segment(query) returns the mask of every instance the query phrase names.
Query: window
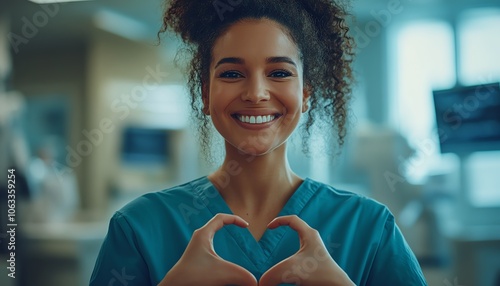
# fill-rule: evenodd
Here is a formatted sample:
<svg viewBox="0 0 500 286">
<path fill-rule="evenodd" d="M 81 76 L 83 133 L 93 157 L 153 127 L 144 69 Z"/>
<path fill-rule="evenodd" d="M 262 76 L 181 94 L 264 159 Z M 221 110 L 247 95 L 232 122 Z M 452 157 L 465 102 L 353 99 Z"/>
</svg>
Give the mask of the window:
<svg viewBox="0 0 500 286">
<path fill-rule="evenodd" d="M 395 33 L 395 60 L 393 78 L 395 78 L 392 89 L 394 94 L 391 109 L 391 120 L 398 130 L 409 142 L 416 152 L 415 156 L 405 164 L 404 169 L 408 180 L 417 183 L 423 180 L 433 164 L 437 159 L 439 151 L 437 135 L 434 134 L 435 119 L 432 101 L 432 90 L 449 88 L 453 86 L 456 80 L 455 73 L 454 46 L 453 31 L 450 25 L 445 22 L 437 21 L 424 21 L 407 24 L 400 27 Z"/>
<path fill-rule="evenodd" d="M 500 152 L 496 151 L 490 152 L 479 152 L 470 156 L 467 166 L 467 186 L 470 204 L 476 207 L 491 207 L 500 205 L 500 198 L 499 185 L 498 170 L 500 170 Z"/>
<path fill-rule="evenodd" d="M 461 83 L 465 85 L 485 84 L 500 81 L 500 9 L 475 9 L 463 14 L 458 25 L 459 59 L 459 78 Z M 475 153 L 469 158 L 467 166 L 468 182 L 467 187 L 470 204 L 477 207 L 491 207 L 500 205 L 500 192 L 498 192 L 498 188 L 500 181 L 498 174 L 500 167 L 500 151 L 488 152 Z"/>
<path fill-rule="evenodd" d="M 447 161 L 440 155 L 437 135 L 435 128 L 435 118 L 432 99 L 432 90 L 453 88 L 456 82 L 465 86 L 486 84 L 500 81 L 500 8 L 483 8 L 465 11 L 459 18 L 455 26 L 452 21 L 438 20 L 414 21 L 401 26 L 393 31 L 394 41 L 388 45 L 394 48 L 394 62 L 392 66 L 392 100 L 390 121 L 409 142 L 416 151 L 416 155 L 406 163 L 403 169 L 408 180 L 414 183 L 423 183 L 429 173 L 439 168 L 446 168 Z M 500 168 L 500 151 L 474 154 L 467 161 L 467 186 L 465 186 L 471 205 L 478 207 L 496 206 L 500 205 L 500 194 L 498 190 L 500 179 L 494 172 Z M 455 50 L 458 54 L 455 58 Z"/>
<path fill-rule="evenodd" d="M 459 54 L 459 79 L 462 84 L 467 85 L 481 84 L 500 81 L 500 9 L 478 9 L 467 12 L 463 15 L 458 26 Z"/>
</svg>

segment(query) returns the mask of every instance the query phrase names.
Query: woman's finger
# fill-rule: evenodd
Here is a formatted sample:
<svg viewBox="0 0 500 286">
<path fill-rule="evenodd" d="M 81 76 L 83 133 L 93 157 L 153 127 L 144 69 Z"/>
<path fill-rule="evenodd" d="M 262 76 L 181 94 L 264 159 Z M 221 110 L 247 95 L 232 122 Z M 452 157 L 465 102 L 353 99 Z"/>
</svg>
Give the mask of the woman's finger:
<svg viewBox="0 0 500 286">
<path fill-rule="evenodd" d="M 293 265 L 288 264 L 288 259 L 275 265 L 263 274 L 259 281 L 259 286 L 273 286 L 278 285 L 282 283 L 287 283 L 297 285 L 301 284 L 300 278 L 293 273 Z"/>
<path fill-rule="evenodd" d="M 197 230 L 197 232 L 202 233 L 212 239 L 216 232 L 221 229 L 224 225 L 228 225 L 233 224 L 244 228 L 248 227 L 248 223 L 240 217 L 235 215 L 229 214 L 219 213 L 207 222 L 204 226 Z"/>
<path fill-rule="evenodd" d="M 301 241 L 307 238 L 316 233 L 313 228 L 312 228 L 304 221 L 295 215 L 291 215 L 285 216 L 278 217 L 273 220 L 268 224 L 268 228 L 272 229 L 276 228 L 280 226 L 288 226 L 297 232 Z"/>
<path fill-rule="evenodd" d="M 236 264 L 226 261 L 224 261 L 226 265 L 223 269 L 223 273 L 220 273 L 221 276 L 227 276 L 224 283 L 232 283 L 227 285 L 251 286 L 257 286 L 258 284 L 257 279 L 252 274 L 242 267 Z"/>
</svg>

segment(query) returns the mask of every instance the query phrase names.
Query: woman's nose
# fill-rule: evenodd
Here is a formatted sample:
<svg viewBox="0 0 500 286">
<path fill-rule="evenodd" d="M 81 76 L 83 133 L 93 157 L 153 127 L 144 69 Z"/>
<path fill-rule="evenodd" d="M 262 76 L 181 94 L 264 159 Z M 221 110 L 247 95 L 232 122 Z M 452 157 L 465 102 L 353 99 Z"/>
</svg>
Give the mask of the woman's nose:
<svg viewBox="0 0 500 286">
<path fill-rule="evenodd" d="M 247 101 L 254 103 L 258 103 L 262 101 L 266 101 L 270 99 L 270 96 L 267 84 L 266 83 L 266 79 L 259 76 L 254 76 L 249 79 L 247 84 L 246 89 L 242 94 L 242 100 Z"/>
</svg>

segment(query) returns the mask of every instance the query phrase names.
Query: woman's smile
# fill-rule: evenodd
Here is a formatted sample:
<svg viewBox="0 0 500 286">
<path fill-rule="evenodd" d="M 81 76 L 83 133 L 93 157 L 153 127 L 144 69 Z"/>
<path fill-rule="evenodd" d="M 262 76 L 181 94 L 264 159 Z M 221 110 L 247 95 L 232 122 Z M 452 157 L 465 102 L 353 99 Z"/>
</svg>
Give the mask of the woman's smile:
<svg viewBox="0 0 500 286">
<path fill-rule="evenodd" d="M 245 129 L 258 130 L 270 127 L 272 125 L 278 121 L 282 114 L 276 111 L 265 111 L 267 110 L 255 111 L 248 110 L 246 111 L 241 111 L 231 114 L 231 116 L 236 122 L 240 126 Z"/>
</svg>

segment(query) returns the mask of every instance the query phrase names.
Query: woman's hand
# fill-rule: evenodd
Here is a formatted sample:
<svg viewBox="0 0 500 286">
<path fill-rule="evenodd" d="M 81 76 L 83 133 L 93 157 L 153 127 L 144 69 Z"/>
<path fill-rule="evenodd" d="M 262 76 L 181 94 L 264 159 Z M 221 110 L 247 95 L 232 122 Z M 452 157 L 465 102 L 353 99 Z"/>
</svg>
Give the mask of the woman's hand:
<svg viewBox="0 0 500 286">
<path fill-rule="evenodd" d="M 348 276 L 338 265 L 329 254 L 317 230 L 313 229 L 305 222 L 295 215 L 278 217 L 269 223 L 268 228 L 273 229 L 280 226 L 288 225 L 298 233 L 300 241 L 300 249 L 293 255 L 275 265 L 263 274 L 259 282 L 259 286 L 274 286 L 283 283 L 287 283 L 305 286 L 316 286 L 355 285 Z"/>
<path fill-rule="evenodd" d="M 226 214 L 217 214 L 202 227 L 195 231 L 185 251 L 179 260 L 166 275 L 158 286 L 184 286 L 201 285 L 216 286 L 229 285 L 252 286 L 257 286 L 256 278 L 249 272 L 245 269 L 235 264 L 222 259 L 215 251 L 213 245 L 213 238 L 216 232 L 225 225 L 234 224 L 240 227 L 247 227 L 248 223 L 238 216 Z"/>
</svg>

